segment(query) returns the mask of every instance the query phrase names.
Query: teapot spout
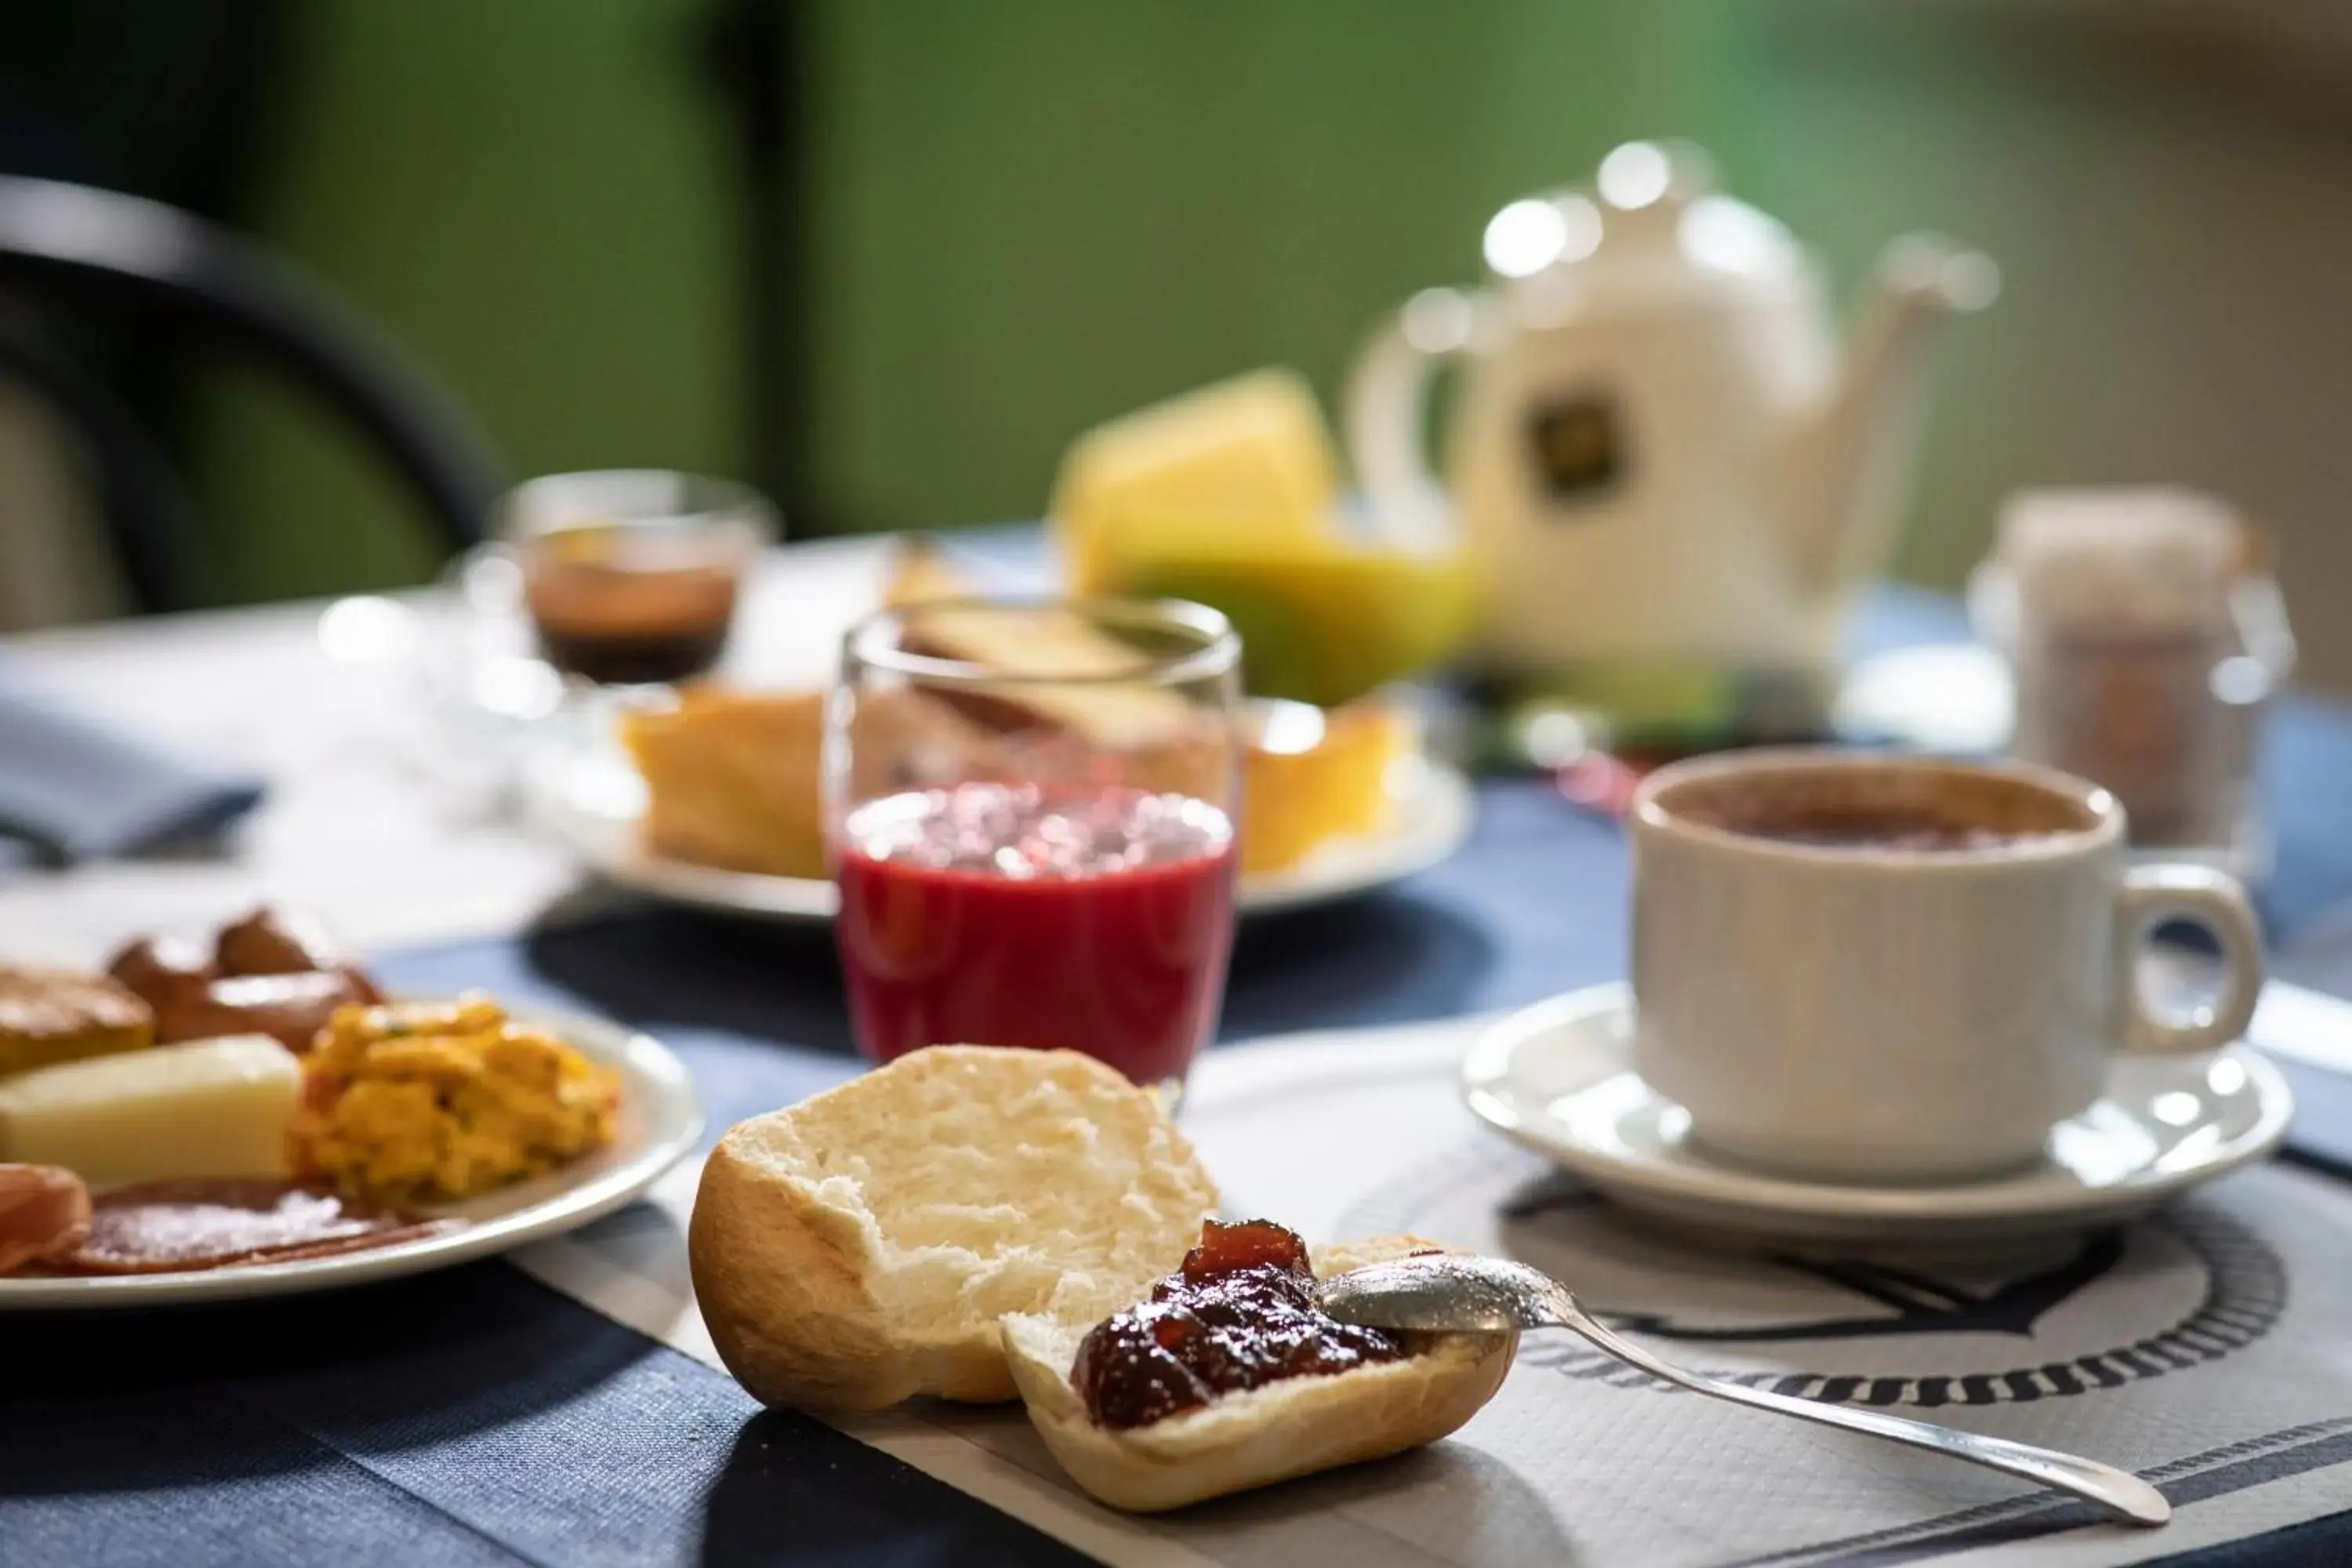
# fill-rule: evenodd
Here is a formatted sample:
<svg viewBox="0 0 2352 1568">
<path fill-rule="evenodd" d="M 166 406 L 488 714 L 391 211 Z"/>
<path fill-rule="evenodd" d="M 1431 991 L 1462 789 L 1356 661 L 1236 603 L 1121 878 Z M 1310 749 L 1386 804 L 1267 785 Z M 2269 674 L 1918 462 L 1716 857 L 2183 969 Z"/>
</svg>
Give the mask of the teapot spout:
<svg viewBox="0 0 2352 1568">
<path fill-rule="evenodd" d="M 1935 327 L 1948 316 L 1982 310 L 1998 295 L 1999 271 L 1990 258 L 1933 237 L 1914 234 L 1892 242 L 1879 258 L 1875 287 L 1839 379 L 1822 402 L 1800 411 L 1784 441 L 1784 487 L 1780 508 L 1804 584 L 1816 595 L 1832 595 L 1883 568 L 1895 542 L 1895 521 L 1923 405 L 1925 350 Z"/>
</svg>

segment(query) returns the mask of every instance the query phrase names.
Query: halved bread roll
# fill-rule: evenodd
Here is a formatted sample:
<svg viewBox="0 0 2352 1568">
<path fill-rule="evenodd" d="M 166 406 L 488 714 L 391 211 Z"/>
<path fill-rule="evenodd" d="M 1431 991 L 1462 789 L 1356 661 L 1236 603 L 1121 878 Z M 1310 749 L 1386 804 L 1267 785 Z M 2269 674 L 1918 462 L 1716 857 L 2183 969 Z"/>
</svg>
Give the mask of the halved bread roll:
<svg viewBox="0 0 2352 1568">
<path fill-rule="evenodd" d="M 1452 1433 L 1496 1392 L 1516 1352 L 1516 1336 L 1414 1336 L 1408 1358 L 1275 1382 L 1139 1427 L 1095 1426 L 1069 1379 L 1078 1344 L 1097 1323 L 1145 1298 L 1157 1279 L 1180 1268 L 1217 1204 L 1213 1184 L 1155 1099 L 1108 1067 L 1076 1053 L 941 1046 L 914 1053 L 848 1084 L 731 1129 L 707 1162 L 688 1232 L 692 1276 L 713 1342 L 730 1372 L 763 1403 L 830 1413 L 874 1410 L 921 1394 L 972 1402 L 1023 1397 L 1049 1449 L 1085 1489 L 1116 1507 L 1148 1511 L 1404 1450 Z M 1431 1247 L 1411 1237 L 1311 1250 L 1323 1275 Z"/>
<path fill-rule="evenodd" d="M 705 1321 L 727 1368 L 763 1403 L 828 1412 L 875 1410 L 919 1394 L 982 1402 L 1014 1396 L 996 1320 L 1007 1313 L 1035 1313 L 1090 1323 L 1131 1302 L 1149 1280 L 1177 1267 L 1217 1202 L 1213 1184 L 1154 1098 L 1108 1066 L 1076 1052 L 943 1046 L 919 1051 L 793 1107 L 738 1124 L 708 1160 L 689 1226 L 690 1268 Z"/>
<path fill-rule="evenodd" d="M 1409 1357 L 1330 1374 L 1294 1377 L 1218 1397 L 1203 1407 L 1143 1426 L 1112 1429 L 1093 1422 L 1070 1378 L 1079 1345 L 1096 1321 L 1021 1313 L 1002 1321 L 1005 1354 L 1034 1425 L 1058 1462 L 1085 1490 L 1113 1507 L 1132 1511 L 1157 1511 L 1337 1467 L 1385 1457 L 1444 1437 L 1465 1424 L 1497 1391 L 1516 1354 L 1517 1334 L 1415 1335 Z M 1426 1250 L 1433 1244 L 1408 1236 L 1318 1247 L 1312 1254 L 1318 1278 Z"/>
</svg>

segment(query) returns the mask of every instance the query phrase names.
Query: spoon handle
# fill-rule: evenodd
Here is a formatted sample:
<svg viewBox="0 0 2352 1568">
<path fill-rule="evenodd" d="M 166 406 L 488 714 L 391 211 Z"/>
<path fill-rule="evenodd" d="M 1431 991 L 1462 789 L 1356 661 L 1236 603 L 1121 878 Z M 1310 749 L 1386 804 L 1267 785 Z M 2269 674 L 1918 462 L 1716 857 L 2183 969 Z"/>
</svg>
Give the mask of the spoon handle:
<svg viewBox="0 0 2352 1568">
<path fill-rule="evenodd" d="M 1663 1361 L 1595 1321 L 1579 1308 L 1571 1311 L 1558 1301 L 1563 1324 L 1617 1358 L 1674 1384 L 1706 1395 L 1894 1440 L 2017 1475 L 2084 1500 L 2120 1519 L 2140 1525 L 2159 1526 L 2170 1518 L 2169 1503 L 2156 1488 L 2127 1471 L 2081 1457 L 1868 1410 L 1794 1397 L 1693 1373 Z"/>
</svg>

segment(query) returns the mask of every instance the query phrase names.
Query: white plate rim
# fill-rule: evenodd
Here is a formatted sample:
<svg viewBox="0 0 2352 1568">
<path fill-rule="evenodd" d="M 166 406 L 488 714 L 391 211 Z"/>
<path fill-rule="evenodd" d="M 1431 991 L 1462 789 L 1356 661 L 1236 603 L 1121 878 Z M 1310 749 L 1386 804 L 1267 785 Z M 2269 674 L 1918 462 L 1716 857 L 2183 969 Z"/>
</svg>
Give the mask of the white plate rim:
<svg viewBox="0 0 2352 1568">
<path fill-rule="evenodd" d="M 832 881 L 733 871 L 691 864 L 646 851 L 638 838 L 639 814 L 593 812 L 572 798 L 572 768 L 602 765 L 574 751 L 566 757 L 544 759 L 524 775 L 524 811 L 530 823 L 571 851 L 583 866 L 624 890 L 711 911 L 811 924 L 829 924 L 838 905 Z M 1243 877 L 1235 901 L 1239 913 L 1250 915 L 1306 909 L 1370 891 L 1429 868 L 1451 856 L 1468 837 L 1475 817 L 1475 789 L 1465 773 L 1448 764 L 1423 756 L 1399 792 L 1400 825 L 1390 832 L 1331 840 L 1295 868 Z"/>
<path fill-rule="evenodd" d="M 646 1120 L 646 1144 L 634 1153 L 509 1213 L 478 1220 L 451 1234 L 322 1258 L 178 1273 L 92 1277 L 0 1279 L 0 1312 L 89 1310 L 263 1298 L 326 1290 L 445 1268 L 567 1233 L 616 1211 L 642 1195 L 699 1142 L 707 1124 L 705 1110 L 684 1062 L 655 1037 L 608 1020 L 557 1010 L 517 1008 L 516 1020 L 546 1028 L 585 1054 L 621 1068 L 625 1089 Z"/>
<path fill-rule="evenodd" d="M 2292 1112 L 2292 1094 L 2277 1069 L 2242 1039 L 2223 1049 L 2244 1067 L 2260 1110 L 2253 1124 L 2193 1165 L 2167 1171 L 2142 1170 L 2105 1187 L 2049 1185 L 2043 1172 L 1943 1187 L 1876 1187 L 1838 1184 L 1617 1158 L 1532 1126 L 1497 1086 L 1507 1084 L 1512 1057 L 1548 1036 L 1630 1006 L 1630 985 L 1618 981 L 1556 996 L 1515 1012 L 1483 1031 L 1464 1057 L 1460 1087 L 1473 1114 L 1522 1145 L 1606 1189 L 1682 1208 L 1705 1208 L 1717 1215 L 1831 1222 L 1980 1225 L 1988 1222 L 2080 1221 L 2141 1210 L 2259 1160 L 2284 1142 Z"/>
</svg>

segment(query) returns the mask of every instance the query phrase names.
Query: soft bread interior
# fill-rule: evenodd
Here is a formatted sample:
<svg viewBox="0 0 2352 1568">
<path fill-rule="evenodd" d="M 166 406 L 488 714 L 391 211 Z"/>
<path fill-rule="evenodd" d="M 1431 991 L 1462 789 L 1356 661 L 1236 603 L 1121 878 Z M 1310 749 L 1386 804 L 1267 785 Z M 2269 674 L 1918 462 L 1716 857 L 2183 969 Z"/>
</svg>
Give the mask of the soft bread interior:
<svg viewBox="0 0 2352 1568">
<path fill-rule="evenodd" d="M 1043 1070 L 1005 1074 L 1002 1054 L 949 1050 L 928 1052 L 898 1073 L 866 1080 L 868 1092 L 821 1096 L 800 1117 L 751 1125 L 745 1152 L 809 1184 L 814 1199 L 853 1218 L 874 1258 L 869 1284 L 896 1327 L 916 1336 L 956 1335 L 1009 1311 L 1084 1312 L 1127 1299 L 1136 1280 L 1174 1265 L 1214 1199 L 1181 1135 L 1115 1072 L 1078 1055 L 1039 1062 L 1040 1053 L 1013 1053 L 1013 1064 Z"/>
<path fill-rule="evenodd" d="M 1135 1298 L 1150 1279 L 1175 1268 L 1215 1205 L 1215 1192 L 1189 1146 L 1150 1096 L 1111 1068 L 1079 1054 L 946 1046 L 919 1052 L 797 1106 L 740 1124 L 724 1138 L 706 1167 L 688 1238 L 695 1281 L 714 1342 L 730 1368 L 762 1401 L 820 1409 L 873 1409 L 920 1393 L 979 1401 L 1013 1395 L 995 1321 L 1010 1312 L 1096 1321 Z"/>
<path fill-rule="evenodd" d="M 1292 1378 L 1219 1397 L 1200 1409 L 1140 1426 L 1115 1430 L 1094 1424 L 1069 1378 L 1078 1346 L 1097 1318 L 1081 1321 L 1041 1314 L 1008 1315 L 1001 1326 L 1013 1378 L 1036 1429 L 1057 1461 L 1087 1492 L 1109 1505 L 1132 1511 L 1156 1511 L 1347 1464 L 1385 1457 L 1439 1439 L 1465 1423 L 1498 1389 L 1516 1352 L 1517 1334 L 1415 1335 L 1412 1356 L 1334 1374 Z M 1313 1249 L 1317 1273 L 1325 1277 L 1433 1247 L 1415 1237 L 1395 1237 Z"/>
</svg>

